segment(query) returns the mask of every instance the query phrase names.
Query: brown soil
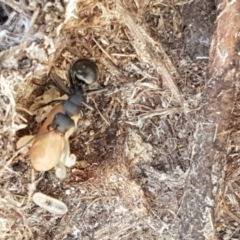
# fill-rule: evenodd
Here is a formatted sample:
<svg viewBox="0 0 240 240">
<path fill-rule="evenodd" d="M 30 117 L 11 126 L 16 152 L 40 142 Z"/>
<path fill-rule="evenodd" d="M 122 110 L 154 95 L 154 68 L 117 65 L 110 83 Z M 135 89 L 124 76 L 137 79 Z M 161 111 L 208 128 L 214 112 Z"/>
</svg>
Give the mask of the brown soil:
<svg viewBox="0 0 240 240">
<path fill-rule="evenodd" d="M 220 36 L 217 31 L 221 26 L 217 17 L 230 9 L 230 4 L 211 0 L 199 1 L 170 0 L 156 1 L 134 1 L 130 3 L 123 1 L 92 1 L 70 0 L 68 7 L 62 0 L 42 5 L 36 0 L 37 5 L 30 8 L 21 1 L 22 10 L 17 10 L 17 1 L 6 2 L 10 13 L 17 11 L 21 20 L 22 14 L 32 20 L 27 32 L 22 34 L 20 43 L 13 41 L 6 41 L 11 45 L 0 53 L 1 65 L 0 101 L 1 125 L 0 145 L 2 150 L 1 155 L 0 225 L 2 230 L 0 239 L 54 239 L 59 240 L 104 239 L 240 239 L 240 227 L 238 183 L 239 142 L 238 131 L 238 48 L 235 47 L 233 57 L 228 62 L 224 62 L 224 75 L 213 72 L 215 61 L 213 36 Z M 39 119 L 45 112 L 41 109 L 31 115 L 28 110 L 36 98 L 43 96 L 45 92 L 51 88 L 51 80 L 48 76 L 50 72 L 54 72 L 66 82 L 66 65 L 78 58 L 90 58 L 98 64 L 101 73 L 98 82 L 89 88 L 106 88 L 101 94 L 84 95 L 84 100 L 91 108 L 83 107 L 78 130 L 70 140 L 71 152 L 77 156 L 77 164 L 68 170 L 67 178 L 60 180 L 55 176 L 54 170 L 44 173 L 34 172 L 29 162 L 27 152 L 16 152 L 15 147 L 17 140 L 25 135 L 38 133 Z M 63 216 L 54 215 L 37 206 L 31 199 L 34 192 L 41 192 L 64 202 L 68 207 L 68 213 Z M 0 8 L 0 25 L 5 28 L 6 10 Z M 217 99 L 231 89 L 227 99 Z"/>
</svg>

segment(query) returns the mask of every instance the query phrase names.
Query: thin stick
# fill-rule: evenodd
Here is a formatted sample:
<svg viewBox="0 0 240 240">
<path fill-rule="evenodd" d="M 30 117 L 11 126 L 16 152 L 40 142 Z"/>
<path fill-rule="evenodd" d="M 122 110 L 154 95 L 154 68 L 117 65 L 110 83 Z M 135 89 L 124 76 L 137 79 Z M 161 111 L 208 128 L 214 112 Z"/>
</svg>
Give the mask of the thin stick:
<svg viewBox="0 0 240 240">
<path fill-rule="evenodd" d="M 22 14 L 27 15 L 25 16 L 31 17 L 30 15 L 23 11 L 21 5 L 16 2 L 12 0 L 1 0 L 1 2 L 10 7 L 16 12 Z"/>
<path fill-rule="evenodd" d="M 107 53 L 95 39 L 94 37 L 93 40 L 96 44 L 107 57 L 116 65 L 117 65 L 117 62 Z"/>
<path fill-rule="evenodd" d="M 95 100 L 91 98 L 91 99 L 93 102 L 95 106 L 95 107 L 99 114 L 105 122 L 106 124 L 110 126 L 110 124 L 104 117 L 99 110 L 95 101 L 93 101 Z"/>
<path fill-rule="evenodd" d="M 94 89 L 86 90 L 86 94 L 88 95 L 97 94 L 108 91 L 108 89 L 106 88 L 102 88 L 104 89 Z"/>
<path fill-rule="evenodd" d="M 93 108 L 89 105 L 86 103 L 82 101 L 82 104 L 87 108 L 92 111 L 95 109 Z"/>
</svg>

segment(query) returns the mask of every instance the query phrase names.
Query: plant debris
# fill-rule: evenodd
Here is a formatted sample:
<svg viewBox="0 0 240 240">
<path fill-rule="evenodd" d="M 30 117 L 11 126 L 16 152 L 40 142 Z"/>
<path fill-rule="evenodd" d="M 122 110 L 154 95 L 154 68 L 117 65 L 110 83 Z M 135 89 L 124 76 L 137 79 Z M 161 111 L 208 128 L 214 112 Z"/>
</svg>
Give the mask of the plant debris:
<svg viewBox="0 0 240 240">
<path fill-rule="evenodd" d="M 0 124 L 1 168 L 0 215 L 1 239 L 54 239 L 58 240 L 77 239 L 127 239 L 240 239 L 239 186 L 239 87 L 239 48 L 239 5 L 238 1 L 195 1 L 189 0 L 133 1 L 61 0 L 47 1 L 33 0 L 28 4 L 24 1 L 2 0 L 0 6 L 0 57 L 1 61 L 0 84 Z M 57 76 L 67 83 L 66 70 L 69 64 L 80 58 L 90 59 L 97 63 L 99 70 L 99 80 L 85 89 L 92 94 L 84 94 L 84 104 L 76 133 L 69 140 L 70 150 L 76 163 L 69 168 L 60 166 L 45 173 L 33 171 L 27 152 L 16 149 L 27 142 L 18 142 L 23 136 L 36 134 L 51 107 L 39 108 L 42 104 L 57 98 L 66 99 L 65 95 L 57 93 L 52 87 L 51 74 Z M 59 207 L 48 209 L 49 198 L 51 205 L 58 199 Z M 44 200 L 44 207 L 39 202 L 39 197 Z"/>
</svg>

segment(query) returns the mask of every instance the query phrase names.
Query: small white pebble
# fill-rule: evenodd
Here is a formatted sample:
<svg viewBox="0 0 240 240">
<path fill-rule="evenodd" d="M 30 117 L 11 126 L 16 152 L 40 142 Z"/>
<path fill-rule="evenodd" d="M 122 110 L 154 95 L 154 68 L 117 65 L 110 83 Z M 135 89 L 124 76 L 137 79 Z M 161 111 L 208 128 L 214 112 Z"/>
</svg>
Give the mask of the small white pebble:
<svg viewBox="0 0 240 240">
<path fill-rule="evenodd" d="M 113 175 L 109 177 L 109 181 L 112 182 L 117 182 L 118 179 L 117 178 L 115 175 Z"/>
<path fill-rule="evenodd" d="M 192 69 L 196 72 L 199 70 L 197 66 L 196 66 Z"/>
<path fill-rule="evenodd" d="M 69 189 L 68 189 L 65 191 L 66 195 L 70 195 L 71 194 L 71 190 Z"/>
<path fill-rule="evenodd" d="M 87 192 L 84 190 L 80 190 L 81 194 L 85 194 Z"/>
<path fill-rule="evenodd" d="M 120 177 L 117 179 L 122 182 L 124 180 L 122 179 L 124 178 Z"/>
<path fill-rule="evenodd" d="M 91 125 L 91 122 L 89 120 L 85 120 L 84 123 L 85 126 L 87 127 Z"/>
</svg>

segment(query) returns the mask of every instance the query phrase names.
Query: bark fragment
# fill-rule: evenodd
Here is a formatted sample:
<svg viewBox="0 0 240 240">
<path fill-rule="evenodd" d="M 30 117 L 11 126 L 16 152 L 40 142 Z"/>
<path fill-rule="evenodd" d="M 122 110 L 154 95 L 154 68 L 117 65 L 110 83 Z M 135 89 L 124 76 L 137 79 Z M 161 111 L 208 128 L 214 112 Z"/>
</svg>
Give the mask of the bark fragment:
<svg viewBox="0 0 240 240">
<path fill-rule="evenodd" d="M 237 35 L 239 30 L 240 14 L 239 16 L 240 8 L 240 1 L 223 1 L 220 5 L 221 11 L 217 19 L 218 24 L 215 32 L 212 39 L 210 52 L 209 65 L 209 69 L 212 76 L 215 77 L 220 76 L 226 71 L 230 64 L 234 55 L 236 42 L 237 42 Z"/>
<path fill-rule="evenodd" d="M 120 21 L 126 25 L 129 30 L 129 33 L 133 39 L 133 45 L 140 59 L 144 62 L 148 62 L 153 64 L 159 75 L 163 80 L 164 84 L 169 88 L 180 106 L 184 105 L 184 100 L 176 82 L 176 79 L 180 80 L 180 76 L 169 58 L 164 50 L 163 46 L 159 42 L 155 42 L 149 35 L 144 28 L 140 26 L 135 22 L 133 17 L 134 15 L 133 13 L 128 11 L 126 6 L 119 0 L 118 3 L 119 15 Z"/>
<path fill-rule="evenodd" d="M 203 104 L 198 116 L 197 128 L 195 134 L 195 142 L 192 154 L 191 166 L 189 172 L 182 204 L 182 224 L 180 230 L 181 239 L 215 239 L 215 233 L 213 219 L 214 197 L 212 193 L 213 187 L 211 176 L 212 172 L 212 167 L 214 163 L 218 162 L 223 166 L 226 158 L 227 136 L 226 132 L 236 125 L 236 118 L 231 114 L 234 107 L 235 97 L 235 88 L 234 83 L 235 71 L 229 69 L 230 64 L 233 60 L 236 42 L 236 35 L 239 30 L 240 2 L 238 1 L 225 2 L 218 17 L 217 26 L 211 44 L 209 66 L 210 74 L 202 100 Z M 219 53 L 224 53 L 224 57 Z"/>
</svg>

